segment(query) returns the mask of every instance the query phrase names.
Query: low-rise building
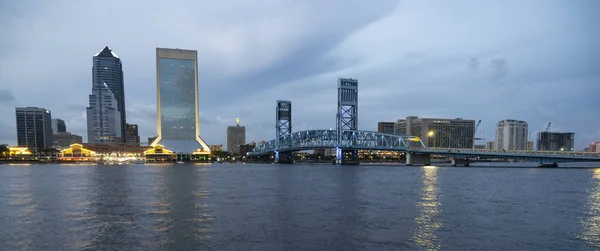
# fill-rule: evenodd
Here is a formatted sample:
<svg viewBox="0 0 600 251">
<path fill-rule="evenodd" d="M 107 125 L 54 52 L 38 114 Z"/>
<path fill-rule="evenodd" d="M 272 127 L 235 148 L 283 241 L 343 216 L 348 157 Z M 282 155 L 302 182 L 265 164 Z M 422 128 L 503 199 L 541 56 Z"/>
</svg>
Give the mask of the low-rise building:
<svg viewBox="0 0 600 251">
<path fill-rule="evenodd" d="M 52 136 L 53 140 L 53 148 L 60 150 L 67 148 L 68 148 L 73 144 L 82 144 L 82 136 L 70 133 L 71 132 L 58 132 Z"/>
</svg>

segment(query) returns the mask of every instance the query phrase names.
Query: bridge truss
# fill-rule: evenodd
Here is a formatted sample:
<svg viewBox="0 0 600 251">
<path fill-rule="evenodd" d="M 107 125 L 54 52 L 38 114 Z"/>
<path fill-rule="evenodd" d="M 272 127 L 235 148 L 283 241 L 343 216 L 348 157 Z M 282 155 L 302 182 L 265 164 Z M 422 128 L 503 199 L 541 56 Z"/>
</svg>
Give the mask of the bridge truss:
<svg viewBox="0 0 600 251">
<path fill-rule="evenodd" d="M 382 150 L 407 151 L 410 149 L 424 149 L 425 146 L 421 140 L 416 137 L 387 134 L 369 131 L 355 130 L 341 130 L 339 134 L 337 130 L 308 130 L 293 133 L 281 136 L 277 141 L 275 139 L 258 146 L 254 148 L 253 152 L 249 153 L 251 155 L 262 155 L 277 152 L 288 152 L 324 148 L 339 148 L 351 150 Z M 338 145 L 338 136 L 339 135 L 340 142 Z"/>
</svg>

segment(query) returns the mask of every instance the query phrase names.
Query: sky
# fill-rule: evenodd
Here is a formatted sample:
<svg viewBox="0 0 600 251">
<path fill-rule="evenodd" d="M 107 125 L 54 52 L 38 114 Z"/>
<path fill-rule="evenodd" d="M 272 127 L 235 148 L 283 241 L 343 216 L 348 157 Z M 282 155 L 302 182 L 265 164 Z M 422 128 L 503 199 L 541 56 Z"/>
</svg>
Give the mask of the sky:
<svg viewBox="0 0 600 251">
<path fill-rule="evenodd" d="M 108 0 L 101 1 L 33 0 L 29 1 L 0 1 L 0 106 L 0 143 L 16 145 L 15 107 L 34 106 L 50 109 L 53 118 L 65 119 L 68 131 L 86 137 L 86 108 L 91 90 L 92 56 L 108 45 L 122 60 L 125 79 L 127 122 L 139 125 L 142 141 L 156 134 L 156 47 L 193 49 L 198 51 L 200 125 L 201 137 L 209 144 L 226 144 L 226 130 L 238 117 L 246 129 L 247 142 L 273 139 L 275 132 L 275 102 L 279 99 L 291 100 L 293 105 L 293 131 L 334 128 L 335 124 L 337 78 L 342 77 L 359 79 L 359 129 L 376 131 L 378 121 L 393 121 L 411 116 L 482 120 L 479 135 L 492 142 L 496 124 L 503 119 L 527 120 L 532 137 L 552 122 L 550 130 L 576 132 L 576 149 L 581 150 L 594 141 L 600 141 L 600 32 L 597 27 L 600 22 L 600 0 L 531 0 L 527 1 L 461 0 L 446 1 L 422 0 L 330 0 L 326 1 L 260 0 L 212 1 L 184 0 L 164 1 L 148 0 L 143 2 Z"/>
</svg>

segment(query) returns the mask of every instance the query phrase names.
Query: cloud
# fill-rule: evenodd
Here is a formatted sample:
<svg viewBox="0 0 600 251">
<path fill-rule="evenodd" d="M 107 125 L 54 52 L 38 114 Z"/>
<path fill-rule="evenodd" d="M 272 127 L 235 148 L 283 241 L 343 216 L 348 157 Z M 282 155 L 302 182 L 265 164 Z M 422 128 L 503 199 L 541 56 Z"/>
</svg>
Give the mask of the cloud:
<svg viewBox="0 0 600 251">
<path fill-rule="evenodd" d="M 0 89 L 0 103 L 7 103 L 13 101 L 15 101 L 15 98 L 13 94 L 10 90 L 6 89 Z"/>
<path fill-rule="evenodd" d="M 198 49 L 201 126 L 202 137 L 210 143 L 225 144 L 227 125 L 233 125 L 237 116 L 246 127 L 248 142 L 273 139 L 275 99 L 290 99 L 293 104 L 293 130 L 335 127 L 337 77 L 350 77 L 359 79 L 359 128 L 375 130 L 377 121 L 392 121 L 409 115 L 482 119 L 482 130 L 487 138 L 492 138 L 495 123 L 509 117 L 528 121 L 531 127 L 541 127 L 551 121 L 562 129 L 576 132 L 578 149 L 595 139 L 599 115 L 594 94 L 600 92 L 600 52 L 597 48 L 600 39 L 593 24 L 600 22 L 596 12 L 600 4 L 595 0 L 582 1 L 577 5 L 556 1 L 463 1 L 441 2 L 384 0 L 374 4 L 368 1 L 350 0 L 314 1 L 178 1 L 168 5 L 156 0 L 146 1 L 144 5 L 113 0 L 103 2 L 39 1 L 34 5 L 8 1 L 0 2 L 0 31 L 7 38 L 0 40 L 0 82 L 3 90 L 11 90 L 13 99 L 8 106 L 40 106 L 51 110 L 53 116 L 66 119 L 68 130 L 85 135 L 85 109 L 91 89 L 91 72 L 92 56 L 106 45 L 110 46 L 123 60 L 128 123 L 138 123 L 142 139 L 156 135 L 156 112 L 155 47 Z M 14 111 L 0 111 L 0 117 L 9 131 L 14 131 Z"/>
</svg>

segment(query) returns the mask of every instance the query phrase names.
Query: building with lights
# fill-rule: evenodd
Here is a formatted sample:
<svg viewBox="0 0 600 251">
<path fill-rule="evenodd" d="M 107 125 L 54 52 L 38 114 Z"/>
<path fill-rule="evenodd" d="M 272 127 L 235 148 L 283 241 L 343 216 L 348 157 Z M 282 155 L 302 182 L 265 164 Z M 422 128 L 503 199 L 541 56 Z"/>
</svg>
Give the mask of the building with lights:
<svg viewBox="0 0 600 251">
<path fill-rule="evenodd" d="M 47 109 L 35 107 L 15 107 L 16 117 L 17 139 L 18 147 L 25 147 L 34 151 L 39 151 L 52 147 L 52 131 L 51 112 Z"/>
<path fill-rule="evenodd" d="M 428 147 L 455 148 L 473 148 L 474 142 L 475 120 L 468 120 L 460 118 L 452 119 L 428 118 L 421 118 L 414 116 L 410 116 L 405 119 L 400 119 L 395 123 L 394 130 L 394 134 L 420 137 L 423 143 Z"/>
<path fill-rule="evenodd" d="M 245 144 L 246 139 L 245 136 L 245 126 L 240 126 L 240 121 L 238 117 L 236 120 L 236 125 L 234 126 L 228 126 L 227 131 L 227 150 L 230 154 L 239 156 L 240 154 L 240 146 Z"/>
<path fill-rule="evenodd" d="M 89 95 L 89 105 L 86 109 L 87 121 L 87 138 L 89 144 L 98 145 L 115 145 L 122 144 L 123 140 L 123 133 L 122 129 L 124 125 L 121 122 L 121 115 L 118 109 L 118 103 L 115 95 L 108 87 L 107 83 L 102 83 L 93 86 L 91 95 Z"/>
<path fill-rule="evenodd" d="M 125 104 L 124 81 L 124 77 L 121 59 L 107 46 L 93 56 L 92 77 L 92 88 L 105 85 L 110 91 L 116 102 L 113 106 L 118 112 L 118 120 L 117 124 L 120 126 L 118 135 L 121 135 L 120 142 L 109 142 L 112 143 L 117 143 L 121 144 L 125 142 L 124 136 L 126 133 L 126 113 Z M 88 133 L 90 130 L 90 126 L 95 127 L 88 124 Z M 91 142 L 89 137 L 87 141 Z"/>
<path fill-rule="evenodd" d="M 199 159 L 208 159 L 211 151 L 200 135 L 198 84 L 197 51 L 178 49 L 156 48 L 157 89 L 157 138 L 149 145 L 158 149 L 148 152 L 147 156 L 154 154 L 158 156 L 168 151 L 176 154 L 178 160 L 185 161 Z"/>
</svg>

